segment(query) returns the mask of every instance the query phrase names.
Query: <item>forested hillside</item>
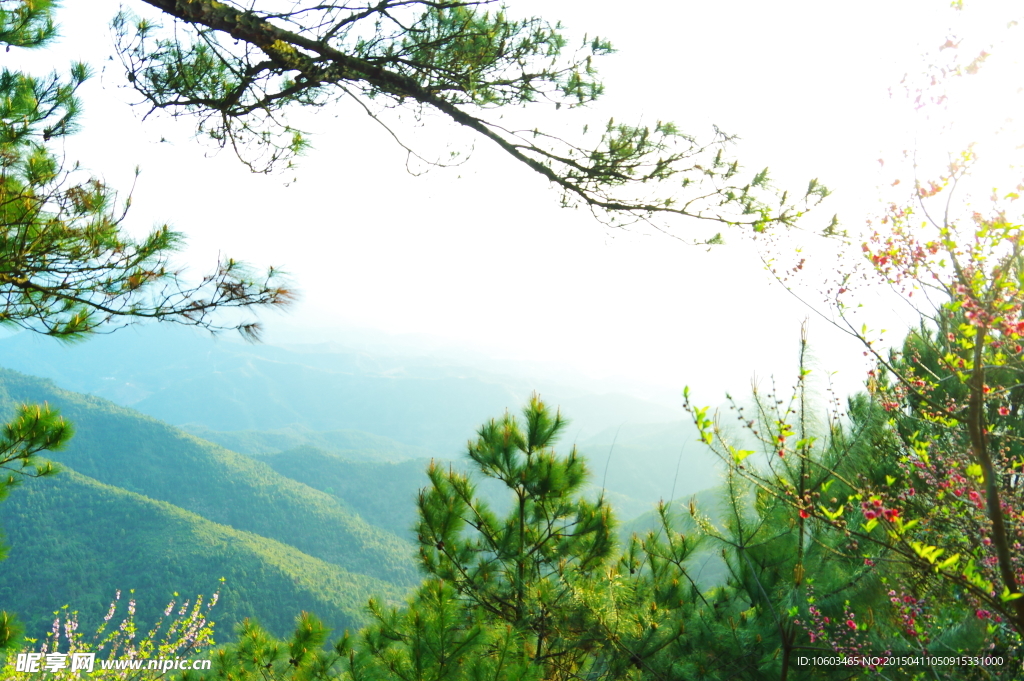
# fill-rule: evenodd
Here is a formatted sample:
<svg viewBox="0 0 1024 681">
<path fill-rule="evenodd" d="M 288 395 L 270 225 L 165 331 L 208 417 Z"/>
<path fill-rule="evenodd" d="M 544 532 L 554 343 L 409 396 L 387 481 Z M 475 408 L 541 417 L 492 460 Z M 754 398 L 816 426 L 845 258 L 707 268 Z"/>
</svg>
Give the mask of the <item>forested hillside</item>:
<svg viewBox="0 0 1024 681">
<path fill-rule="evenodd" d="M 6 415 L 23 402 L 49 403 L 75 424 L 76 432 L 67 450 L 51 453 L 68 477 L 18 490 L 5 512 L 4 528 L 9 536 L 11 562 L 0 576 L 0 587 L 26 607 L 19 608 L 31 621 L 37 634 L 53 610 L 67 603 L 84 613 L 97 613 L 105 607 L 96 605 L 118 589 L 138 588 L 140 602 L 152 605 L 174 592 L 211 592 L 220 577 L 233 577 L 225 588 L 236 595 L 236 604 L 226 610 L 224 636 L 242 616 L 255 616 L 283 632 L 298 611 L 285 611 L 284 602 L 322 604 L 338 624 L 360 621 L 359 604 L 375 592 L 393 598 L 418 581 L 411 545 L 391 531 L 367 522 L 340 499 L 280 475 L 264 463 L 197 438 L 144 415 L 100 399 L 60 390 L 50 382 L 5 370 L 0 371 L 0 409 Z M 281 578 L 294 583 L 277 597 L 270 585 Z M 124 537 L 126 550 L 110 551 Z M 34 564 L 46 565 L 48 570 L 28 569 Z M 223 547 L 235 547 L 221 557 Z"/>
<path fill-rule="evenodd" d="M 355 627 L 366 620 L 365 601 L 372 595 L 392 602 L 402 598 L 405 588 L 311 556 L 290 545 L 212 521 L 174 505 L 113 486 L 66 469 L 58 476 L 18 491 L 4 506 L 4 529 L 10 549 L 0 580 L 0 600 L 23 618 L 30 633 L 37 638 L 50 630 L 55 610 L 66 604 L 79 613 L 82 631 L 94 632 L 117 592 L 133 590 L 142 624 L 149 626 L 168 603 L 220 592 L 220 602 L 213 614 L 223 640 L 231 638 L 234 624 L 250 616 L 281 635 L 291 629 L 295 615 L 303 610 L 319 613 L 332 628 Z"/>
<path fill-rule="evenodd" d="M 372 527 L 341 506 L 335 499 L 277 474 L 266 465 L 195 438 L 151 418 L 102 400 L 61 391 L 50 383 L 4 370 L 0 375 L 0 387 L 8 414 L 16 403 L 30 401 L 50 404 L 76 425 L 76 434 L 66 451 L 54 453 L 54 460 L 101 482 L 167 502 L 217 522 L 284 542 L 319 558 L 360 573 L 408 585 L 417 582 L 415 570 L 409 564 L 409 547 L 395 536 Z"/>
<path fill-rule="evenodd" d="M 282 475 L 338 498 L 367 522 L 411 541 L 415 535 L 413 530 L 416 520 L 416 499 L 419 491 L 427 482 L 425 471 L 427 462 L 419 458 L 395 463 L 350 461 L 337 454 L 310 447 L 299 447 L 294 449 L 256 457 Z"/>
</svg>

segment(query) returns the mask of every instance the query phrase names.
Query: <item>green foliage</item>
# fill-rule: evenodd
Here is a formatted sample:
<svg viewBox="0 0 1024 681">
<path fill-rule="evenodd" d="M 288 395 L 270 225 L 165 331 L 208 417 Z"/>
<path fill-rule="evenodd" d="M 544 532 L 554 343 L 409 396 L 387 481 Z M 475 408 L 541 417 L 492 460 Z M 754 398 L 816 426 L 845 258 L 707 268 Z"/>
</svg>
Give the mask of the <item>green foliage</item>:
<svg viewBox="0 0 1024 681">
<path fill-rule="evenodd" d="M 909 333 L 901 348 L 893 350 L 871 384 L 875 407 L 885 418 L 885 455 L 897 464 L 884 485 L 876 483 L 876 495 L 902 507 L 907 521 L 887 542 L 905 555 L 909 573 L 919 582 L 929 583 L 929 606 L 937 613 L 960 611 L 974 616 L 976 626 L 987 626 L 989 638 L 1000 646 L 1020 641 L 1019 611 L 1013 597 L 1024 579 L 1024 557 L 1020 550 L 1024 527 L 1015 508 L 1019 507 L 1020 489 L 1017 474 L 1021 467 L 1020 378 L 1022 366 L 1016 338 L 994 337 L 983 350 L 963 341 L 965 335 L 975 340 L 974 324 L 959 306 L 949 305 L 940 310 L 934 326 L 924 324 Z M 984 424 L 983 451 L 972 432 L 976 423 Z M 984 374 L 982 387 L 975 385 L 979 370 Z M 982 368 L 975 364 L 978 355 L 985 357 Z"/>
<path fill-rule="evenodd" d="M 1024 334 L 1024 257 L 1020 237 L 1020 219 L 1012 217 L 1013 190 L 1001 200 L 1000 190 L 983 187 L 993 202 L 981 210 L 953 193 L 956 188 L 967 183 L 978 158 L 970 148 L 954 156 L 936 179 L 925 182 L 917 176 L 913 195 L 904 203 L 892 202 L 861 248 L 864 258 L 860 270 L 846 274 L 834 302 L 839 321 L 876 362 L 867 388 L 886 417 L 887 453 L 896 466 L 881 483 L 876 477 L 859 489 L 861 504 L 877 503 L 900 516 L 878 518 L 872 508 L 863 507 L 863 531 L 899 556 L 908 574 L 902 582 L 929 584 L 934 590 L 927 602 L 937 611 L 968 611 L 985 624 L 991 643 L 1019 644 L 1024 628 L 1024 555 L 1020 554 L 1024 527 L 1019 516 L 1021 456 L 1019 418 L 1021 357 Z M 921 323 L 892 351 L 882 351 L 875 333 L 853 324 L 854 309 L 843 300 L 850 282 L 864 279 L 892 288 L 921 313 Z M 943 70 L 935 85 L 957 70 Z"/>
<path fill-rule="evenodd" d="M 523 425 L 511 414 L 482 426 L 477 442 L 471 444 L 467 453 L 478 473 L 497 480 L 505 486 L 512 502 L 512 511 L 501 519 L 478 497 L 468 476 L 433 465 L 428 471 L 432 487 L 420 494 L 419 505 L 421 520 L 417 529 L 422 563 L 428 574 L 451 585 L 462 598 L 495 622 L 512 626 L 527 638 L 532 661 L 557 677 L 578 672 L 595 635 L 580 614 L 566 605 L 575 590 L 602 576 L 613 556 L 615 520 L 604 500 L 588 501 L 580 494 L 589 475 L 585 462 L 574 449 L 565 457 L 557 456 L 552 447 L 568 422 L 534 396 L 523 412 Z"/>
<path fill-rule="evenodd" d="M 266 680 L 283 678 L 320 679 L 330 678 L 332 670 L 338 660 L 348 649 L 347 636 L 334 646 L 334 652 L 323 649 L 330 632 L 316 616 L 303 612 L 295 618 L 293 633 L 287 644 L 276 639 L 253 620 L 244 620 L 237 629 L 238 644 L 232 647 L 219 650 L 213 658 L 213 665 L 210 671 L 205 673 L 187 672 L 182 675 L 182 681 L 201 678 L 206 679 L 216 678 L 241 679 L 257 678 Z"/>
<path fill-rule="evenodd" d="M 587 501 L 580 493 L 589 473 L 582 459 L 575 451 L 561 458 L 552 447 L 568 422 L 533 396 L 520 421 L 511 415 L 484 425 L 468 450 L 473 470 L 500 483 L 511 502 L 507 517 L 499 518 L 479 496 L 467 475 L 433 465 L 428 471 L 431 487 L 422 491 L 419 497 L 421 560 L 429 576 L 404 609 L 387 608 L 372 600 L 369 606 L 373 621 L 352 644 L 344 638 L 334 647 L 334 657 L 321 658 L 319 676 L 276 664 L 269 658 L 241 653 L 256 644 L 269 651 L 298 642 L 265 644 L 259 631 L 240 631 L 240 642 L 221 657 L 227 661 L 217 678 L 255 678 L 270 669 L 269 678 L 329 678 L 335 675 L 352 679 L 510 679 L 570 678 L 595 664 L 592 653 L 605 633 L 588 614 L 588 593 L 604 581 L 613 558 L 615 521 L 604 501 Z M 259 665 L 247 668 L 249 658 Z"/>
<path fill-rule="evenodd" d="M 249 650 L 281 651 L 299 641 L 273 641 L 257 630 L 240 631 L 240 643 L 226 648 L 216 678 L 461 680 L 466 679 L 801 679 L 851 678 L 849 670 L 797 668 L 796 653 L 838 653 L 831 640 L 814 641 L 821 617 L 846 618 L 845 602 L 853 597 L 878 606 L 880 583 L 858 556 L 838 560 L 847 538 L 831 535 L 829 526 L 807 522 L 785 500 L 773 497 L 737 475 L 728 476 L 717 525 L 691 507 L 688 521 L 673 517 L 666 504 L 659 508 L 657 526 L 644 537 L 630 537 L 621 553 L 615 550 L 614 520 L 604 500 L 589 501 L 580 493 L 588 472 L 577 451 L 559 457 L 551 448 L 567 422 L 534 396 L 520 420 L 510 415 L 483 425 L 467 451 L 475 477 L 435 465 L 428 471 L 431 485 L 420 494 L 419 542 L 427 579 L 404 608 L 389 608 L 370 601 L 371 624 L 357 636 L 318 653 L 316 670 L 302 664 L 284 665 L 271 654 L 249 654 Z M 499 482 L 510 500 L 507 513 L 496 514 L 477 492 L 476 475 Z M 696 582 L 710 547 L 723 555 L 727 579 L 709 589 Z M 681 523 L 690 529 L 685 535 L 675 530 Z"/>
<path fill-rule="evenodd" d="M 654 538 L 661 536 L 665 529 L 665 515 L 669 520 L 669 526 L 675 532 L 686 536 L 701 537 L 706 526 L 723 528 L 726 516 L 731 512 L 727 496 L 719 486 L 696 493 L 685 502 L 665 503 L 623 524 L 619 531 L 620 538 L 628 547 L 634 534 L 644 539 L 653 533 Z M 728 568 L 718 543 L 710 541 L 703 541 L 694 547 L 688 561 L 688 573 L 701 592 L 726 584 L 728 576 Z M 691 515 L 690 508 L 695 511 Z"/>
<path fill-rule="evenodd" d="M 24 628 L 14 615 L 5 611 L 0 611 L 0 652 L 13 647 L 16 642 L 20 641 L 24 633 Z"/>
<path fill-rule="evenodd" d="M 793 395 L 755 393 L 756 419 L 748 420 L 739 406 L 732 405 L 752 435 L 761 443 L 763 455 L 740 456 L 705 409 L 689 406 L 707 444 L 728 464 L 733 516 L 725 522 L 728 533 L 706 526 L 713 538 L 725 542 L 730 578 L 726 588 L 713 593 L 752 608 L 742 616 L 745 623 L 761 621 L 754 647 L 748 640 L 747 649 L 756 656 L 772 651 L 772 665 L 791 663 L 796 650 L 823 650 L 838 654 L 889 651 L 956 655 L 1012 647 L 1016 640 L 1005 623 L 1012 617 L 1012 606 L 998 604 L 998 592 L 975 588 L 959 575 L 991 576 L 996 559 L 978 555 L 985 542 L 986 525 L 979 493 L 967 494 L 969 449 L 948 423 L 938 424 L 905 403 L 897 409 L 885 377 L 869 379 L 870 392 L 851 398 L 843 412 L 835 400 L 819 424 L 807 408 L 809 370 L 802 368 Z M 936 679 L 1015 678 L 1013 664 L 985 669 L 941 666 L 885 669 L 896 678 L 912 678 L 923 672 Z M 910 383 L 902 359 L 893 358 L 891 367 L 903 367 L 902 382 Z M 905 347 L 917 347 L 922 335 L 912 332 Z M 951 403 L 933 390 L 928 402 Z M 924 361 L 926 356 L 914 353 L 912 363 Z M 958 391 L 952 380 L 937 382 Z M 979 556 L 965 567 L 965 555 Z M 926 411 L 929 404 L 918 398 L 917 405 Z"/>
<path fill-rule="evenodd" d="M 103 325 L 143 318 L 168 320 L 215 329 L 220 328 L 210 315 L 219 308 L 286 304 L 292 297 L 273 268 L 264 276 L 257 276 L 241 263 L 227 258 L 197 285 L 190 285 L 169 264 L 169 255 L 181 246 L 182 236 L 164 226 L 137 240 L 121 229 L 131 198 L 119 203 L 116 192 L 74 165 L 69 171 L 50 147 L 76 130 L 82 108 L 75 92 L 91 75 L 86 64 L 73 63 L 66 78 L 55 73 L 43 78 L 5 69 L 0 72 L 0 324 L 21 326 L 64 339 L 77 339 Z M 0 4 L 0 45 L 11 47 L 41 47 L 54 37 L 53 2 L 11 0 Z M 260 330 L 254 322 L 244 322 L 234 327 L 251 336 Z"/>
<path fill-rule="evenodd" d="M 22 404 L 17 407 L 15 417 L 3 426 L 3 433 L 0 437 L 0 466 L 5 476 L 0 482 L 0 500 L 6 498 L 10 489 L 26 477 L 42 477 L 55 474 L 59 469 L 52 462 L 44 460 L 37 456 L 40 452 L 48 450 L 53 451 L 63 449 L 72 436 L 73 428 L 63 420 L 58 411 L 45 406 Z"/>
<path fill-rule="evenodd" d="M 17 47 L 32 48 L 43 46 L 57 34 L 52 15 L 56 3 L 51 0 L 37 0 L 33 2 L 5 2 L 0 8 L 0 43 Z"/>
<path fill-rule="evenodd" d="M 81 171 L 76 164 L 69 171 L 51 147 L 76 131 L 81 108 L 75 92 L 91 76 L 87 65 L 73 62 L 66 78 L 54 73 L 44 79 L 4 68 L 0 73 L 0 325 L 22 327 L 67 340 L 79 339 L 103 325 L 147 317 L 218 329 L 210 314 L 220 308 L 287 303 L 292 296 L 272 269 L 260 281 L 243 264 L 227 259 L 197 285 L 188 285 L 169 265 L 168 256 L 181 246 L 181 235 L 163 226 L 139 241 L 120 229 L 131 199 L 118 206 L 117 194 L 97 178 Z M 0 500 L 20 477 L 42 477 L 58 470 L 37 457 L 40 452 L 62 448 L 73 432 L 49 407 L 22 405 L 0 439 Z M 57 4 L 48 0 L 5 0 L 0 3 L 0 44 L 10 48 L 41 48 L 57 35 L 53 15 Z M 13 630 L 4 612 L 0 640 L 10 642 Z M 254 338 L 260 327 L 251 321 L 234 327 Z"/>
<path fill-rule="evenodd" d="M 370 609 L 375 621 L 360 633 L 355 655 L 351 655 L 347 671 L 353 681 L 397 678 L 410 680 L 445 679 L 464 681 L 490 679 L 505 681 L 541 679 L 543 669 L 531 663 L 522 651 L 531 644 L 522 631 L 478 610 L 466 609 L 464 600 L 451 585 L 441 580 L 427 579 L 405 608 L 385 610 L 372 601 Z"/>
<path fill-rule="evenodd" d="M 752 454 L 729 468 L 714 522 L 691 503 L 688 519 L 675 517 L 666 504 L 659 507 L 656 526 L 643 537 L 633 535 L 620 553 L 614 550 L 614 522 L 606 502 L 579 495 L 587 469 L 576 451 L 560 457 L 550 448 L 567 422 L 534 396 L 520 420 L 509 415 L 484 425 L 468 451 L 474 473 L 499 482 L 512 502 L 507 513 L 499 516 L 479 497 L 473 476 L 433 465 L 419 501 L 421 560 L 429 576 L 402 609 L 370 602 L 371 623 L 356 637 L 344 636 L 327 648 L 324 627 L 304 614 L 294 637 L 280 642 L 250 623 L 239 630 L 239 642 L 226 647 L 218 657 L 219 667 L 201 678 L 458 681 L 484 679 L 776 680 L 849 679 L 872 676 L 872 670 L 856 667 L 798 664 L 798 657 L 913 651 L 920 642 L 907 633 L 920 602 L 893 597 L 902 565 L 843 531 L 834 518 L 808 512 L 808 500 L 827 508 L 853 489 L 845 479 L 877 464 L 870 457 L 881 422 L 869 400 L 858 399 L 850 426 L 814 425 L 805 407 L 781 408 L 771 394 L 760 403 L 770 449 L 766 460 Z M 936 654 L 978 649 L 984 633 L 950 611 L 945 619 L 925 614 L 919 627 L 933 627 L 927 650 Z M 726 578 L 710 587 L 697 583 L 708 551 L 721 553 Z M 971 670 L 936 667 L 926 671 L 937 678 L 973 678 Z M 920 678 L 922 667 L 885 667 L 890 678 Z M 783 464 L 777 464 L 780 431 L 786 431 Z"/>
</svg>

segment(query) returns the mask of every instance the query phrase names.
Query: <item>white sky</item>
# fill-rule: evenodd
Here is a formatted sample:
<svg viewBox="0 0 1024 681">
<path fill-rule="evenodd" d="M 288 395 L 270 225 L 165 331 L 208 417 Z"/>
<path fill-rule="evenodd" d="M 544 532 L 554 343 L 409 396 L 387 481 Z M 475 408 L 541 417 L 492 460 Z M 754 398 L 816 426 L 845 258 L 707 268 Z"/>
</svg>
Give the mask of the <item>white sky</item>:
<svg viewBox="0 0 1024 681">
<path fill-rule="evenodd" d="M 677 389 L 692 384 L 712 403 L 727 389 L 742 394 L 752 373 L 791 375 L 804 308 L 770 280 L 750 244 L 734 236 L 710 253 L 667 238 L 608 232 L 585 213 L 562 210 L 545 182 L 480 141 L 467 165 L 414 178 L 404 173 L 402 152 L 353 105 L 339 105 L 299 124 L 313 131 L 313 148 L 296 172 L 269 177 L 251 175 L 227 152 L 210 159 L 208 149 L 188 139 L 188 125 L 146 121 L 123 103 L 134 94 L 124 89 L 119 61 L 107 61 L 113 43 L 106 26 L 118 2 L 71 2 L 59 15 L 66 38 L 59 49 L 37 53 L 33 63 L 61 68 L 72 55 L 105 70 L 82 90 L 86 110 L 83 133 L 67 143 L 68 155 L 126 189 L 136 163 L 143 169 L 133 200 L 132 223 L 141 231 L 165 221 L 189 235 L 190 248 L 181 258 L 202 272 L 222 252 L 254 264 L 278 264 L 291 273 L 304 299 L 289 317 L 265 316 L 271 338 L 297 328 L 351 325 L 442 336 L 507 356 L 565 362 L 596 376 L 613 374 Z M 800 191 L 816 176 L 836 191 L 817 219 L 825 223 L 834 211 L 854 228 L 878 205 L 879 156 L 907 146 L 906 102 L 886 93 L 907 72 L 921 72 L 920 54 L 943 43 L 952 14 L 943 2 L 917 0 L 838 3 L 747 0 L 623 3 L 568 0 L 508 2 L 513 14 L 538 13 L 564 22 L 574 37 L 586 32 L 610 38 L 620 52 L 599 62 L 609 94 L 592 112 L 593 122 L 671 119 L 688 132 L 704 134 L 713 122 L 744 139 L 734 151 L 747 168 L 771 167 L 779 184 Z M 840 383 L 852 387 L 860 381 L 860 351 L 815 322 L 810 338 L 824 367 L 841 370 Z M 435 140 L 431 128 L 405 128 L 410 143 Z M 552 111 L 538 106 L 538 121 L 551 120 Z M 144 16 L 156 16 L 149 7 L 130 3 Z M 7 63 L 16 67 L 23 56 L 10 52 Z"/>
</svg>

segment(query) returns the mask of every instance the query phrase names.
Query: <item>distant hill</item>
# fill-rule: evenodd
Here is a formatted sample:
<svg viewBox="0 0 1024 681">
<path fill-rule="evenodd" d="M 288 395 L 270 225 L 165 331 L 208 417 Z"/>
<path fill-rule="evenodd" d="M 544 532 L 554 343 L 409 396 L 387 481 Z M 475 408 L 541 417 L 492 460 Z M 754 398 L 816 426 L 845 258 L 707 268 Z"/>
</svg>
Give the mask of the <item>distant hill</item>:
<svg viewBox="0 0 1024 681">
<path fill-rule="evenodd" d="M 417 519 L 416 502 L 418 491 L 430 482 L 425 473 L 427 461 L 419 459 L 396 462 L 372 462 L 347 460 L 336 454 L 307 446 L 257 457 L 280 474 L 336 497 L 368 523 L 413 540 L 412 528 Z"/>
<path fill-rule="evenodd" d="M 23 333 L 0 340 L 0 365 L 52 379 L 65 389 L 102 396 L 175 425 L 194 424 L 218 431 L 273 431 L 294 426 L 315 431 L 355 430 L 382 436 L 445 457 L 457 456 L 478 427 L 487 419 L 500 416 L 506 409 L 518 410 L 535 389 L 550 403 L 561 405 L 575 423 L 569 436 L 587 438 L 623 421 L 649 423 L 680 420 L 682 411 L 620 393 L 596 394 L 592 389 L 552 382 L 537 376 L 498 373 L 421 356 L 382 356 L 327 345 L 283 348 L 215 340 L 186 329 L 157 326 L 128 329 L 78 345 L 60 347 L 51 340 Z"/>
<path fill-rule="evenodd" d="M 213 442 L 238 453 L 256 456 L 281 452 L 302 447 L 313 447 L 351 461 L 397 462 L 415 458 L 420 459 L 429 458 L 436 455 L 429 450 L 403 444 L 386 437 L 354 430 L 314 431 L 302 425 L 293 425 L 273 430 L 248 430 L 227 432 L 217 431 L 202 425 L 186 424 L 181 429 L 208 441 Z"/>
<path fill-rule="evenodd" d="M 411 529 L 418 518 L 415 503 L 419 490 L 428 484 L 425 470 L 427 463 L 421 459 L 392 462 L 350 460 L 339 454 L 303 445 L 291 450 L 254 456 L 280 474 L 337 497 L 347 507 L 371 524 L 412 539 Z M 674 481 L 677 489 L 676 499 L 691 494 L 695 486 L 713 484 L 718 478 L 714 469 L 702 470 L 699 465 L 680 457 L 671 439 L 685 429 L 680 427 L 638 426 L 623 430 L 615 447 L 585 443 L 579 447 L 593 473 L 588 494 L 594 497 L 603 490 L 621 522 L 638 517 L 649 518 L 652 509 L 659 500 L 669 498 Z M 477 490 L 497 512 L 503 512 L 512 501 L 508 491 L 493 481 L 477 475 Z M 664 451 L 675 455 L 661 460 L 649 455 L 659 449 L 645 450 L 635 442 L 658 437 L 665 438 Z M 437 460 L 441 465 L 452 466 L 463 472 L 471 472 L 472 468 L 464 456 L 447 460 Z M 608 462 L 606 452 L 610 449 L 613 457 Z M 695 445 L 689 451 L 700 451 Z M 678 466 L 678 479 L 673 480 Z M 607 464 L 608 476 L 603 474 Z"/>
<path fill-rule="evenodd" d="M 208 596 L 221 587 L 221 600 L 213 612 L 219 640 L 231 638 L 232 623 L 254 616 L 275 632 L 290 631 L 296 614 L 304 610 L 315 612 L 334 628 L 356 628 L 363 620 L 366 597 L 373 593 L 393 602 L 401 599 L 402 589 L 386 582 L 350 572 L 282 543 L 212 522 L 176 506 L 104 484 L 70 469 L 53 478 L 34 480 L 16 489 L 3 504 L 3 516 L 10 552 L 0 571 L 0 603 L 18 615 L 37 636 L 50 628 L 54 610 L 67 603 L 80 613 L 82 633 L 93 632 L 119 588 L 127 602 L 129 589 L 135 589 L 139 619 L 150 624 L 178 591 L 177 604 L 200 593 Z"/>
<path fill-rule="evenodd" d="M 73 479 L 103 486 L 104 494 L 132 494 L 131 498 L 164 503 L 163 510 L 176 509 L 179 515 L 156 514 L 180 529 L 196 523 L 180 524 L 181 513 L 202 518 L 207 523 L 271 540 L 258 546 L 288 546 L 288 565 L 302 573 L 310 591 L 318 573 L 328 580 L 321 585 L 348 583 L 345 598 L 333 605 L 333 612 L 354 614 L 352 603 L 365 600 L 369 591 L 353 591 L 352 586 L 391 583 L 392 594 L 419 582 L 412 545 L 392 533 L 366 522 L 337 498 L 279 474 L 262 462 L 209 443 L 141 414 L 100 399 L 63 391 L 47 381 L 0 369 L 0 418 L 8 418 L 18 402 L 50 403 L 75 425 L 76 433 L 67 449 L 49 456 L 81 475 Z M 31 550 L 34 564 L 65 566 L 76 561 L 64 552 L 69 540 L 47 541 L 33 539 L 40 523 L 50 522 L 47 514 L 12 513 L 16 499 L 30 493 L 40 508 L 76 508 L 64 495 L 83 494 L 78 487 L 47 486 L 44 481 L 32 480 L 12 493 L 12 498 L 2 504 L 4 527 L 12 538 L 20 537 L 21 545 L 12 546 L 11 561 Z M 61 596 L 31 570 L 14 575 L 8 562 L 0 570 L 0 594 L 16 578 L 21 590 L 34 596 L 34 607 L 48 614 L 64 603 L 48 600 Z M 235 573 L 251 576 L 230 586 L 248 603 L 269 606 L 274 600 L 256 593 L 264 588 L 260 576 L 283 559 L 266 557 Z M 79 581 L 67 584 L 72 593 L 96 594 L 102 585 L 140 576 L 112 567 L 108 569 L 70 569 Z M 165 528 L 159 532 L 160 540 L 138 541 L 153 550 L 139 554 L 139 564 L 167 561 L 161 557 L 176 530 Z M 109 521 L 120 524 L 124 533 L 135 531 L 136 516 L 123 503 L 112 506 Z M 89 523 L 83 524 L 81 541 L 111 553 L 119 550 L 115 542 L 88 534 Z M 182 567 L 180 588 L 167 582 L 166 589 L 182 591 L 200 578 Z M 273 609 L 259 612 L 261 619 L 285 616 Z M 330 563 L 329 570 L 299 567 Z M 25 586 L 24 579 L 36 580 L 33 589 Z M 191 541 L 184 537 L 175 543 L 182 545 Z M 210 547 L 213 557 L 222 549 Z M 296 611 L 288 609 L 288 622 Z M 331 601 L 329 589 L 322 596 Z"/>
<path fill-rule="evenodd" d="M 98 398 L 62 391 L 50 382 L 0 369 L 0 412 L 6 417 L 18 402 L 47 403 L 60 409 L 63 416 L 74 424 L 76 433 L 66 451 L 52 453 L 49 457 L 101 482 L 179 506 L 215 522 L 277 540 L 352 571 L 411 586 L 420 580 L 409 560 L 413 549 L 393 535 L 369 525 L 330 496 L 280 475 L 262 463 L 191 436 L 154 419 Z"/>
</svg>

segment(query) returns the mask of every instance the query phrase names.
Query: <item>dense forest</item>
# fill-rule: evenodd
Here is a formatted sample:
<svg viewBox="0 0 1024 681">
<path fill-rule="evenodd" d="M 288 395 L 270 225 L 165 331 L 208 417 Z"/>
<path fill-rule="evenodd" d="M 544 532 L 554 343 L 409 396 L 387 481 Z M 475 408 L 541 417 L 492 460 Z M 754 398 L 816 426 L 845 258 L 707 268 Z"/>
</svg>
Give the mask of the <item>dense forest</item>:
<svg viewBox="0 0 1024 681">
<path fill-rule="evenodd" d="M 1 340 L 0 368 L 0 498 L 6 543 L 0 580 L 0 644 L 5 678 L 81 678 L 72 660 L 206 659 L 210 669 L 173 672 L 182 679 L 464 680 L 1021 679 L 1024 624 L 1024 251 L 1017 177 L 993 189 L 984 145 L 961 144 L 930 165 L 926 148 L 878 164 L 894 176 L 881 209 L 856 230 L 819 215 L 830 191 L 814 179 L 801 192 L 781 189 L 731 156 L 733 138 L 718 130 L 703 140 L 668 123 L 584 125 L 582 138 L 565 138 L 543 126 L 515 130 L 502 121 L 506 112 L 544 102 L 579 110 L 604 94 L 595 63 L 614 50 L 607 40 L 589 36 L 573 49 L 560 23 L 516 18 L 488 2 L 389 0 L 365 4 L 143 0 L 158 22 L 123 10 L 113 21 L 116 54 L 127 81 L 147 110 L 193 121 L 198 135 L 259 173 L 292 166 L 310 145 L 288 114 L 351 97 L 388 130 L 384 112 L 394 109 L 457 126 L 555 188 L 564 207 L 585 208 L 607 227 L 674 233 L 700 221 L 753 240 L 769 277 L 854 341 L 870 365 L 859 391 L 834 394 L 802 328 L 793 382 L 756 382 L 749 397 L 681 392 L 686 420 L 614 427 L 610 414 L 665 415 L 665 407 L 561 386 L 524 398 L 525 382 L 429 362 L 392 367 L 383 359 L 336 352 L 201 347 L 182 335 L 139 349 L 138 338 L 86 362 L 24 340 L 39 335 L 70 343 L 141 321 L 168 322 L 260 340 L 256 310 L 289 307 L 297 298 L 285 276 L 225 257 L 197 281 L 171 261 L 184 236 L 164 225 L 140 237 L 124 223 L 132 201 L 59 155 L 82 118 L 78 90 L 93 74 L 84 63 L 45 77 L 3 68 L 0 84 L 0 323 L 25 333 Z M 993 54 L 948 37 L 920 77 L 903 79 L 913 110 L 938 118 Z M 0 43 L 21 50 L 52 47 L 61 10 L 52 0 L 0 0 Z M 880 290 L 912 317 L 895 342 L 864 320 L 870 294 Z M 96 668 L 95 678 L 157 678 L 164 673 Z M 690 243 L 722 247 L 723 235 L 694 231 Z M 823 284 L 808 258 L 830 248 Z"/>
</svg>

